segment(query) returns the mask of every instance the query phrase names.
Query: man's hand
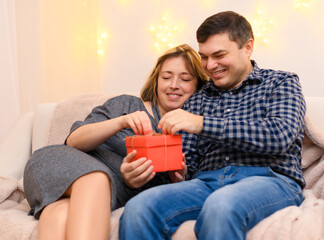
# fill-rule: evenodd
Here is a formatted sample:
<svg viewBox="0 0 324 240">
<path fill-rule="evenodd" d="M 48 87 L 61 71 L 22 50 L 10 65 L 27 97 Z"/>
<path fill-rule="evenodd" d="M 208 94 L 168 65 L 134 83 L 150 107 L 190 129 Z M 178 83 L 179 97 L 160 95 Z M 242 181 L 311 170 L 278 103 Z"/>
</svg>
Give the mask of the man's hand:
<svg viewBox="0 0 324 240">
<path fill-rule="evenodd" d="M 198 134 L 202 131 L 203 125 L 203 116 L 193 114 L 188 112 L 181 109 L 176 109 L 165 114 L 161 119 L 159 123 L 158 128 L 162 129 L 163 133 L 166 134 L 171 134 L 173 135 L 180 130 L 183 130 L 187 132 L 192 133 Z"/>
<path fill-rule="evenodd" d="M 169 175 L 171 180 L 173 183 L 180 182 L 185 180 L 185 176 L 187 172 L 187 168 L 185 156 L 183 153 L 183 160 L 182 164 L 183 168 L 182 170 L 170 171 L 169 170 Z"/>
<path fill-rule="evenodd" d="M 153 179 L 156 174 L 153 170 L 152 161 L 145 158 L 140 158 L 136 160 L 134 160 L 137 154 L 136 150 L 133 150 L 132 152 L 127 155 L 124 159 L 120 169 L 124 182 L 131 188 L 138 188 L 142 186 L 148 182 L 152 179 Z"/>
</svg>

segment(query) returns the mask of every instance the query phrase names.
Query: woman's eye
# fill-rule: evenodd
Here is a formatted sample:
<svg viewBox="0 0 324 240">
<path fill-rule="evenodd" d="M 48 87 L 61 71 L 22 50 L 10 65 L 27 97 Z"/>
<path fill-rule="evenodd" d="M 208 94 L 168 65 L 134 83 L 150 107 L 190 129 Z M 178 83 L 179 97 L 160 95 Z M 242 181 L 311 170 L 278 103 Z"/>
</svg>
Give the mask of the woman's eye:
<svg viewBox="0 0 324 240">
<path fill-rule="evenodd" d="M 166 79 L 164 80 L 170 79 L 170 77 L 162 77 L 162 79 Z"/>
</svg>

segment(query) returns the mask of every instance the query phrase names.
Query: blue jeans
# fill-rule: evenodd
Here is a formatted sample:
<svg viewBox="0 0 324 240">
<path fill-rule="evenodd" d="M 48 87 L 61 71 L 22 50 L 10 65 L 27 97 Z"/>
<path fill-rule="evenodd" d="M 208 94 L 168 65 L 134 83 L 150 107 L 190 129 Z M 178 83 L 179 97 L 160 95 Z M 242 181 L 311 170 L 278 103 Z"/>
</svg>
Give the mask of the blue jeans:
<svg viewBox="0 0 324 240">
<path fill-rule="evenodd" d="M 196 220 L 195 232 L 198 239 L 207 239 L 234 240 L 245 239 L 248 231 L 259 222 L 275 212 L 288 206 L 301 204 L 303 199 L 301 187 L 292 179 L 274 172 L 268 167 L 247 167 L 229 166 L 215 171 L 199 172 L 192 180 L 178 183 L 159 186 L 147 190 L 134 197 L 126 204 L 123 215 L 120 220 L 119 239 L 145 239 L 149 240 L 170 239 L 172 234 L 185 220 Z"/>
</svg>

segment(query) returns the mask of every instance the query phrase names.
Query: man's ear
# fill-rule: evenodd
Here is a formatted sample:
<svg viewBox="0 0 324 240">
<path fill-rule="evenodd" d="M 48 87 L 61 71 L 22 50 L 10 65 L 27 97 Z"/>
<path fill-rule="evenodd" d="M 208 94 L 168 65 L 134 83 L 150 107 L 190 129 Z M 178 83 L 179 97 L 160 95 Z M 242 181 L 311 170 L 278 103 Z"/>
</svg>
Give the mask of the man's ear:
<svg viewBox="0 0 324 240">
<path fill-rule="evenodd" d="M 243 47 L 244 48 L 246 53 L 248 56 L 249 57 L 252 55 L 253 51 L 254 44 L 254 40 L 251 38 L 249 39 L 248 39 L 245 43 Z"/>
</svg>

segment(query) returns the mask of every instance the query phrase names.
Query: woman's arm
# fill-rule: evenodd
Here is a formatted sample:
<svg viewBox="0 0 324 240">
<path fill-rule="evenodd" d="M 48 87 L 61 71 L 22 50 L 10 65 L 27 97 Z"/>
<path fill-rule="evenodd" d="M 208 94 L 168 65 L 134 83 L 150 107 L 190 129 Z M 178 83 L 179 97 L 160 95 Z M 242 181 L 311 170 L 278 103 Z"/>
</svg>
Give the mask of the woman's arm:
<svg viewBox="0 0 324 240">
<path fill-rule="evenodd" d="M 149 118 L 145 111 L 137 111 L 132 113 L 115 118 L 95 123 L 87 124 L 80 127 L 73 131 L 67 139 L 66 143 L 67 145 L 78 149 L 85 152 L 89 151 L 95 148 L 120 131 L 125 128 L 131 128 L 138 135 L 144 135 L 149 134 L 153 132 L 151 123 Z"/>
<path fill-rule="evenodd" d="M 88 124 L 82 126 L 73 131 L 67 139 L 66 143 L 67 145 L 78 149 L 85 152 L 89 151 L 93 149 L 104 142 L 112 136 L 124 128 L 123 116 L 116 118 L 107 120 L 100 122 Z"/>
</svg>

